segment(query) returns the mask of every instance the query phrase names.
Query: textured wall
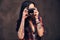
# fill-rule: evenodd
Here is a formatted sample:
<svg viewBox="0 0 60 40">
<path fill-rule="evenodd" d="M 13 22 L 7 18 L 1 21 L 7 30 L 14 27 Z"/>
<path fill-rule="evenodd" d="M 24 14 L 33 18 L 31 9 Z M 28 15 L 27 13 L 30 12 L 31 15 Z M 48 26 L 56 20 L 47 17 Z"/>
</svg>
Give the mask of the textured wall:
<svg viewBox="0 0 60 40">
<path fill-rule="evenodd" d="M 44 40 L 60 40 L 60 32 L 59 28 L 60 30 L 60 25 L 58 24 L 60 24 L 59 20 L 60 21 L 59 17 L 60 17 L 59 15 L 60 11 L 60 0 L 32 0 L 37 3 L 38 6 L 37 6 L 40 12 L 41 17 L 42 16 L 45 30 L 45 34 L 43 38 L 41 39 Z M 18 19 L 19 13 L 20 10 L 19 10 L 22 2 L 26 0 L 0 0 L 0 40 L 17 40 L 17 36 L 16 27 L 16 20 Z"/>
<path fill-rule="evenodd" d="M 22 1 L 20 0 L 1 0 L 0 7 L 0 40 L 17 40 L 16 25 L 16 21 L 18 18 L 19 13 L 20 9 L 19 11 L 20 8 L 20 5 L 23 0 Z"/>
</svg>

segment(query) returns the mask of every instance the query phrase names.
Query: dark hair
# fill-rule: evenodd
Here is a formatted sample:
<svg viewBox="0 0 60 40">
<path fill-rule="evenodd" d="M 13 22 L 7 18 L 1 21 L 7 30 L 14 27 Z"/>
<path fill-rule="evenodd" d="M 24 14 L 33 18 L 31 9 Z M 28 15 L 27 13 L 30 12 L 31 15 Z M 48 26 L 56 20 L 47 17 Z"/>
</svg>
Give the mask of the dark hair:
<svg viewBox="0 0 60 40">
<path fill-rule="evenodd" d="M 19 16 L 19 19 L 17 21 L 17 26 L 16 30 L 17 32 L 20 26 L 21 21 L 23 13 L 22 13 L 24 9 L 24 8 L 28 7 L 31 3 L 33 3 L 35 7 L 36 4 L 34 2 L 30 1 L 24 1 L 22 4 Z M 27 19 L 25 22 L 25 27 L 30 25 L 29 24 L 28 20 Z M 28 25 L 27 26 L 27 24 L 28 24 Z"/>
</svg>

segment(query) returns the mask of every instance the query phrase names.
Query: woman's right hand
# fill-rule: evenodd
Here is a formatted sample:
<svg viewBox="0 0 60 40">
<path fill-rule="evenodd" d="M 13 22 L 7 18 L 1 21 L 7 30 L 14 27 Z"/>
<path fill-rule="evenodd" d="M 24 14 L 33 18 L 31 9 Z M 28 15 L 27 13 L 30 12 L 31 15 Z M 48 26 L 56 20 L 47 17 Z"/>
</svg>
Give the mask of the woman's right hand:
<svg viewBox="0 0 60 40">
<path fill-rule="evenodd" d="M 23 13 L 22 18 L 25 19 L 27 18 L 28 12 L 27 8 L 26 7 L 23 11 Z"/>
<path fill-rule="evenodd" d="M 23 11 L 22 19 L 19 30 L 18 31 L 18 35 L 19 39 L 23 39 L 24 37 L 24 28 L 25 24 L 24 26 L 25 20 L 27 17 L 28 11 L 26 7 Z"/>
</svg>

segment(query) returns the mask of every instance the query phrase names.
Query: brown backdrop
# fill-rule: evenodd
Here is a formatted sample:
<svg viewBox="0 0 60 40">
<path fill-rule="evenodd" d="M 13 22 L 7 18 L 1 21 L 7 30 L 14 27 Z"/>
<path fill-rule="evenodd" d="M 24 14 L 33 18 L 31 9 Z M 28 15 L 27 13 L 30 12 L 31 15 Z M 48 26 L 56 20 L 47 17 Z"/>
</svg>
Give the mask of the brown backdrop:
<svg viewBox="0 0 60 40">
<path fill-rule="evenodd" d="M 60 16 L 59 14 L 60 12 L 60 0 L 32 0 L 37 3 L 38 6 L 37 6 L 39 10 L 41 16 L 42 16 L 45 30 L 45 34 L 43 38 L 42 36 L 42 40 L 60 40 L 60 29 L 59 31 L 60 27 L 60 18 L 59 20 Z M 0 0 L 0 40 L 17 40 L 17 36 L 16 27 L 16 22 L 18 18 L 21 5 L 22 2 L 26 0 Z"/>
</svg>

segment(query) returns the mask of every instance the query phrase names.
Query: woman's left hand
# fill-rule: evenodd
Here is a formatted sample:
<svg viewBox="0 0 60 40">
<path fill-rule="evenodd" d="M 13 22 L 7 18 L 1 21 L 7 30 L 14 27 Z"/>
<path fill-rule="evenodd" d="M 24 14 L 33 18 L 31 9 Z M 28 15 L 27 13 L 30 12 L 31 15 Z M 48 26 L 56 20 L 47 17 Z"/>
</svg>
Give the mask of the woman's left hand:
<svg viewBox="0 0 60 40">
<path fill-rule="evenodd" d="M 38 19 L 39 12 L 38 12 L 37 8 L 35 8 L 34 13 L 36 19 Z"/>
</svg>

